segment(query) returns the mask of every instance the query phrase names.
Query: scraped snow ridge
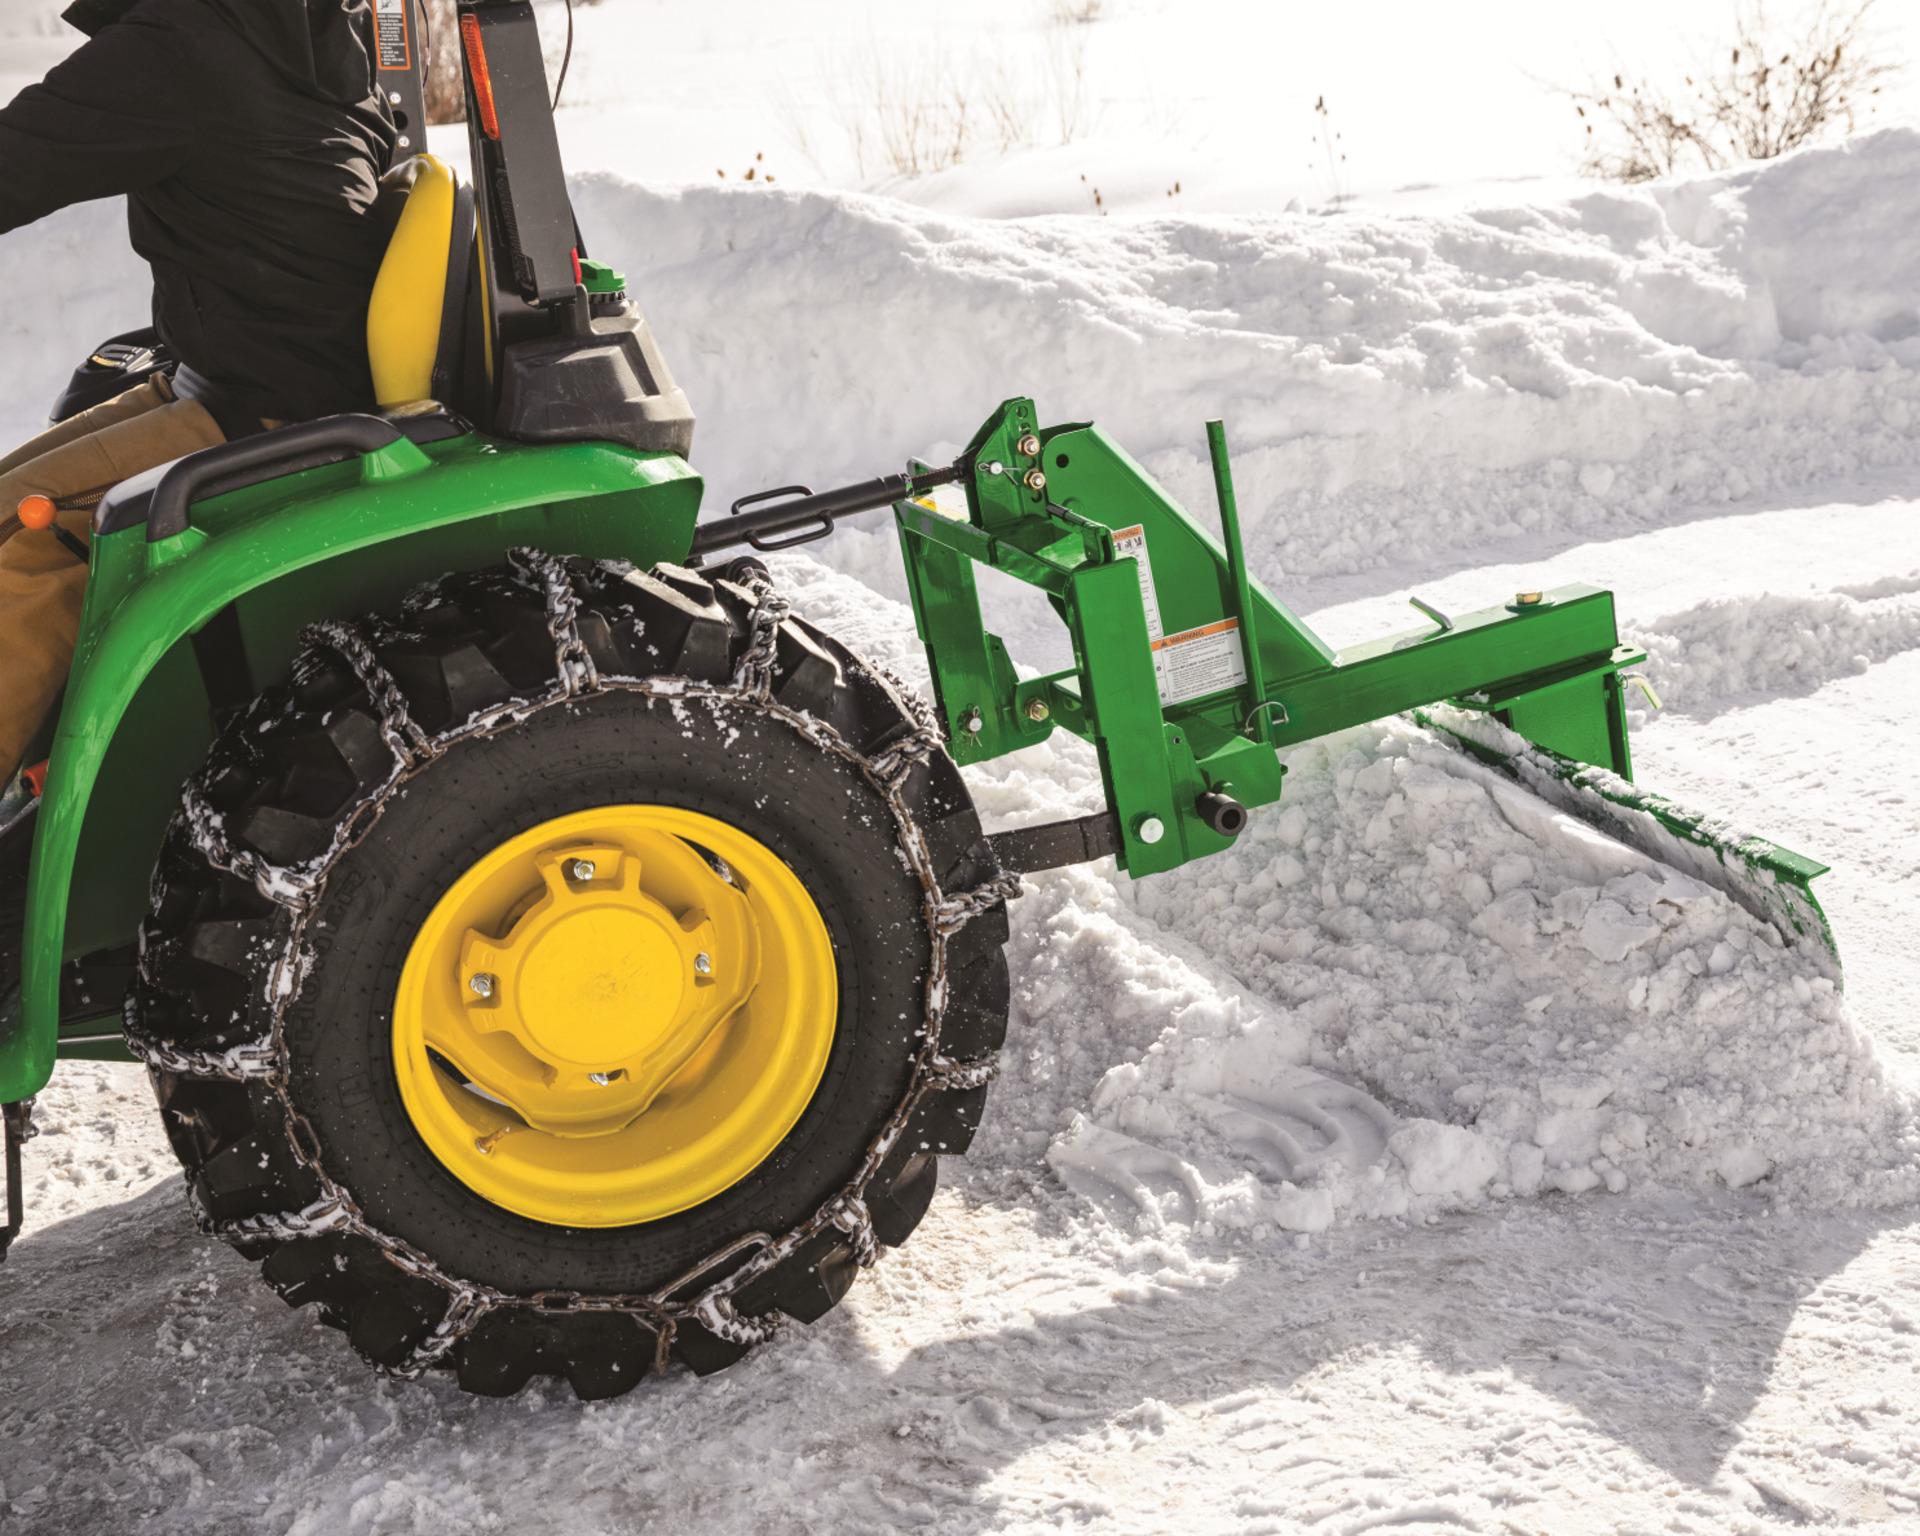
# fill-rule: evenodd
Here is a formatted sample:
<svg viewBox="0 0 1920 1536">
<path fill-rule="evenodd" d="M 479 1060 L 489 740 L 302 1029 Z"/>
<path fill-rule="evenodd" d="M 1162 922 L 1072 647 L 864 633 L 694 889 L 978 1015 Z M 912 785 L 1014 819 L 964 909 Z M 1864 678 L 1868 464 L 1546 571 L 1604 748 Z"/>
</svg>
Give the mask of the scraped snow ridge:
<svg viewBox="0 0 1920 1536">
<path fill-rule="evenodd" d="M 1658 684 L 1664 705 L 1695 715 L 1710 714 L 1749 698 L 1811 692 L 1827 681 L 1867 670 L 1871 665 L 1920 646 L 1920 581 L 1910 578 L 1887 578 L 1852 593 L 1844 591 L 1808 595 L 1758 594 L 1712 599 L 1681 612 L 1633 626 L 1628 637 L 1648 650 L 1648 670 Z"/>
<path fill-rule="evenodd" d="M 1362 1218 L 1413 1217 L 1509 1197 L 1760 1185 L 1779 1203 L 1818 1207 L 1885 1206 L 1920 1198 L 1920 1126 L 1913 1101 L 1892 1087 L 1825 967 L 1721 892 L 1604 837 L 1400 720 L 1353 730 L 1291 751 L 1281 805 L 1259 812 L 1234 851 L 1135 883 L 1115 876 L 1110 863 L 1031 876 L 1013 912 L 1014 1021 L 974 1162 L 1021 1164 L 1043 1155 L 1066 1184 L 1130 1223 L 1263 1238 Z M 1089 749 L 1060 739 L 967 773 L 990 826 L 1076 815 L 1098 804 L 1099 778 Z M 907 611 L 808 559 L 787 560 L 778 575 L 811 617 L 917 682 L 925 675 Z"/>
</svg>

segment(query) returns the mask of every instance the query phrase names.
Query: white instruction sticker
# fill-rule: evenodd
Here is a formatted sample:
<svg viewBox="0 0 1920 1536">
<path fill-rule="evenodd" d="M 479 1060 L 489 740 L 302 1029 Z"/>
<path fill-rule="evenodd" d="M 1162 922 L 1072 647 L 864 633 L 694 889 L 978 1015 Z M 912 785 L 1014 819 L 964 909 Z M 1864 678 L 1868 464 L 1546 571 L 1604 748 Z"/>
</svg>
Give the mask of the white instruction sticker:
<svg viewBox="0 0 1920 1536">
<path fill-rule="evenodd" d="M 1112 531 L 1116 556 L 1130 556 L 1135 560 L 1149 639 L 1157 642 L 1164 633 L 1157 593 L 1148 555 L 1144 528 L 1141 524 Z"/>
<path fill-rule="evenodd" d="M 1212 693 L 1243 685 L 1247 680 L 1239 619 L 1227 618 L 1213 623 L 1152 641 L 1159 692 L 1164 707 Z"/>
</svg>

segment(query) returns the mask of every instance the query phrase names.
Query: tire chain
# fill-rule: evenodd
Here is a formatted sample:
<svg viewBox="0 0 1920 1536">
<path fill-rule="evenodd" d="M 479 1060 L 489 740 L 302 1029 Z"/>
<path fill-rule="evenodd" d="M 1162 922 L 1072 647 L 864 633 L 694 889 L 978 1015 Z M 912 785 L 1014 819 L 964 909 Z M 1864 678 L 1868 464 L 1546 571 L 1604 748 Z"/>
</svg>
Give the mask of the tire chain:
<svg viewBox="0 0 1920 1536">
<path fill-rule="evenodd" d="M 890 671 L 869 667 L 911 711 L 914 731 L 869 759 L 824 721 L 782 706 L 771 696 L 777 636 L 791 606 L 763 575 L 752 571 L 741 584 L 756 599 L 750 638 L 731 685 L 602 675 L 578 632 L 579 599 L 567 561 L 540 550 L 511 550 L 511 564 L 542 585 L 558 671 L 556 686 L 543 696 L 495 709 L 438 736 L 427 736 L 408 715 L 403 695 L 358 626 L 335 621 L 309 627 L 303 638 L 341 655 L 369 695 L 396 763 L 394 772 L 346 816 L 332 846 L 307 866 L 285 870 L 230 844 L 196 781 L 183 794 L 182 816 L 194 846 L 212 865 L 247 881 L 292 915 L 291 932 L 267 982 L 273 1022 L 267 1037 L 219 1052 L 184 1051 L 148 1037 L 136 1027 L 132 999 L 126 1017 L 128 1044 L 152 1071 L 183 1076 L 263 1081 L 279 1100 L 294 1156 L 318 1181 L 322 1196 L 299 1211 L 214 1222 L 193 1202 L 200 1229 L 233 1240 L 286 1242 L 344 1231 L 368 1241 L 401 1272 L 429 1282 L 448 1295 L 447 1310 L 403 1361 L 375 1367 L 390 1377 L 413 1380 L 441 1362 L 494 1310 L 625 1313 L 655 1334 L 654 1372 L 665 1370 L 678 1325 L 689 1319 L 728 1343 L 752 1348 L 779 1332 L 778 1316 L 746 1317 L 732 1298 L 828 1226 L 848 1234 L 859 1267 L 871 1267 L 880 1250 L 864 1194 L 926 1096 L 986 1086 L 999 1073 L 997 1055 L 959 1062 L 939 1052 L 948 983 L 947 941 L 970 921 L 1019 893 L 1019 876 L 1002 874 L 951 896 L 941 888 L 924 833 L 905 802 L 904 788 L 913 768 L 944 748 L 929 710 Z M 785 724 L 814 747 L 851 765 L 882 795 L 894 820 L 896 843 L 921 886 L 930 947 L 923 1040 L 903 1097 L 872 1142 L 854 1176 L 807 1220 L 776 1239 L 759 1232 L 734 1240 L 655 1291 L 637 1295 L 548 1290 L 527 1297 L 451 1277 L 419 1248 L 376 1227 L 323 1165 L 317 1135 L 291 1097 L 283 1021 L 304 980 L 301 940 L 332 865 L 369 834 L 386 802 L 415 774 L 461 743 L 498 734 L 537 712 L 585 693 L 610 692 L 748 706 Z M 705 1276 L 747 1248 L 758 1250 L 719 1279 L 695 1291 Z"/>
</svg>

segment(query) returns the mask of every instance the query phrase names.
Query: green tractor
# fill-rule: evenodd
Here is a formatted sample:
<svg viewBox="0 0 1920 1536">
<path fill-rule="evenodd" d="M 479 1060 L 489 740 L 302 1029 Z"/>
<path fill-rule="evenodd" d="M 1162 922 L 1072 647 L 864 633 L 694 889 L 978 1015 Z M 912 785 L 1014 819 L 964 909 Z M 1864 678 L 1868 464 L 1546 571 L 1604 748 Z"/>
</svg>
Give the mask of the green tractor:
<svg viewBox="0 0 1920 1536">
<path fill-rule="evenodd" d="M 619 1394 L 675 1359 L 704 1374 L 733 1362 L 790 1318 L 814 1322 L 928 1211 L 940 1158 L 967 1150 L 1008 1024 L 1007 906 L 1022 873 L 1107 856 L 1136 878 L 1224 850 L 1282 790 L 1284 748 L 1392 712 L 1423 709 L 1471 749 L 1626 836 L 1692 852 L 1794 936 L 1825 938 L 1807 862 L 1633 791 L 1622 681 L 1641 654 L 1619 643 L 1610 593 L 1583 587 L 1532 594 L 1338 654 L 1248 577 L 1222 433 L 1211 429 L 1222 537 L 1204 532 L 1095 426 L 1042 427 L 1028 399 L 1002 403 L 957 460 L 823 493 L 788 486 L 703 523 L 689 407 L 619 276 L 587 256 L 569 203 L 529 0 L 461 0 L 473 185 L 423 155 L 396 172 L 397 221 L 368 322 L 382 411 L 302 423 L 196 454 L 115 488 L 98 508 L 84 628 L 36 804 L 7 831 L 6 859 L 27 866 L 18 980 L 0 1023 L 12 1235 L 28 1103 L 64 1056 L 144 1061 L 199 1224 L 235 1245 L 291 1305 L 312 1304 L 384 1373 L 450 1370 L 466 1390 L 501 1395 L 553 1374 L 587 1398 Z M 935 690 L 932 705 L 791 612 L 754 554 L 828 534 L 841 517 L 892 507 Z M 959 769 L 1040 742 L 1059 729 L 1092 743 L 1107 791 L 1100 815 L 994 835 L 984 833 Z M 1042 590 L 1072 637 L 1073 666 L 1023 677 L 981 619 L 980 565 Z M 98 355 L 95 373 L 155 362 L 131 346 Z"/>
</svg>

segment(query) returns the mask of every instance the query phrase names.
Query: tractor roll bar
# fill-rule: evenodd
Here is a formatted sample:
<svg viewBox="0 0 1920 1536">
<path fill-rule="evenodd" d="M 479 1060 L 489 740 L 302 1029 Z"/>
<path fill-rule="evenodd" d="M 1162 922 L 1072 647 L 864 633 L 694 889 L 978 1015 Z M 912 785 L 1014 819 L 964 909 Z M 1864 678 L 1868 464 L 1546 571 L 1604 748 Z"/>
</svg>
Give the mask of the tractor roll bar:
<svg viewBox="0 0 1920 1536">
<path fill-rule="evenodd" d="M 695 530 L 691 548 L 694 558 L 746 544 L 763 553 L 812 541 L 833 533 L 838 518 L 888 507 L 901 500 L 919 497 L 939 486 L 956 483 L 966 476 L 969 466 L 964 459 L 944 468 L 885 476 L 847 487 L 812 494 L 805 486 L 792 486 L 744 497 L 733 504 L 732 516 L 703 524 Z M 745 509 L 791 493 L 793 498 L 753 511 Z"/>
</svg>

